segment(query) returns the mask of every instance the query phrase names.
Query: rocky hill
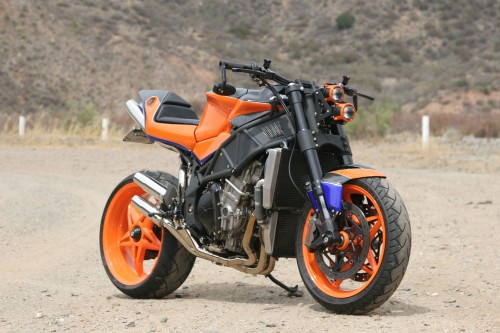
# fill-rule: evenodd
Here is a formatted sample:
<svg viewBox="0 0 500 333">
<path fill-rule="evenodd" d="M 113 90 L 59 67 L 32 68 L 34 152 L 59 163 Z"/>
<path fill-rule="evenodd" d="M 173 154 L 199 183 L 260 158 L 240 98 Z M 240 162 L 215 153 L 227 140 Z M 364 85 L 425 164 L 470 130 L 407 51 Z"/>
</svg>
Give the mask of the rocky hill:
<svg viewBox="0 0 500 333">
<path fill-rule="evenodd" d="M 91 115 L 107 115 L 117 122 L 127 119 L 123 106 L 124 101 L 135 96 L 139 89 L 155 88 L 174 90 L 201 110 L 205 93 L 218 78 L 218 60 L 222 58 L 243 62 L 254 60 L 260 62 L 266 57 L 273 60 L 273 68 L 288 75 L 321 82 L 339 80 L 342 74 L 350 74 L 354 86 L 377 97 L 377 103 L 364 105 L 366 110 L 389 109 L 407 114 L 423 112 L 469 112 L 496 113 L 500 108 L 500 2 L 496 0 L 444 0 L 440 1 L 412 0 L 393 1 L 385 0 L 323 1 L 273 0 L 241 1 L 217 0 L 157 1 L 119 0 L 100 1 L 94 0 L 69 1 L 59 0 L 0 0 L 0 88 L 0 115 L 37 114 L 43 112 L 54 119 L 76 119 L 83 111 Z M 253 86 L 249 78 L 231 75 L 230 79 L 240 85 Z"/>
</svg>

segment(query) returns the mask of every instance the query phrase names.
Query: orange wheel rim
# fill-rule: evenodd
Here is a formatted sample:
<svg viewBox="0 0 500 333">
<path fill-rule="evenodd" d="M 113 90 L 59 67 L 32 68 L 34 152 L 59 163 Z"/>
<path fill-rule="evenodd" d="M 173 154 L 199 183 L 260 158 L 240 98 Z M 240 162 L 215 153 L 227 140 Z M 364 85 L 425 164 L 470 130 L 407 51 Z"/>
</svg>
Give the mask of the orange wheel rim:
<svg viewBox="0 0 500 333">
<path fill-rule="evenodd" d="M 369 209 L 364 211 L 366 219 L 370 227 L 370 248 L 366 257 L 365 261 L 357 273 L 351 279 L 337 280 L 328 277 L 318 263 L 316 253 L 311 253 L 304 244 L 306 240 L 306 232 L 303 232 L 302 247 L 302 251 L 306 268 L 310 277 L 316 286 L 324 293 L 332 297 L 339 298 L 346 298 L 354 296 L 358 294 L 367 288 L 376 276 L 382 263 L 382 259 L 384 255 L 386 232 L 385 225 L 381 209 L 371 194 L 364 189 L 356 185 L 348 184 L 343 185 L 343 200 L 354 204 L 358 206 L 361 202 L 364 207 Z M 307 226 L 310 221 L 306 220 L 303 230 L 307 230 Z"/>
<path fill-rule="evenodd" d="M 135 285 L 140 283 L 146 279 L 155 266 L 161 251 L 161 240 L 163 236 L 163 231 L 157 227 L 154 223 L 143 215 L 131 204 L 131 200 L 135 195 L 139 195 L 148 198 L 144 191 L 134 183 L 129 183 L 121 188 L 116 192 L 108 206 L 104 220 L 102 241 L 104 256 L 108 267 L 114 278 L 119 282 L 125 285 Z"/>
</svg>

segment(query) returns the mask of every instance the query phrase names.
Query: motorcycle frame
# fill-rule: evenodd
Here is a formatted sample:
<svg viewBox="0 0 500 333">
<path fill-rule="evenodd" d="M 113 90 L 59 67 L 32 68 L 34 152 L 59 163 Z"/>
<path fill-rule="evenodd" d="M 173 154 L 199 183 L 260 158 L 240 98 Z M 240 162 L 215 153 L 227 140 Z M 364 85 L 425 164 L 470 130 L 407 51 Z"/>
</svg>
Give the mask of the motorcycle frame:
<svg viewBox="0 0 500 333">
<path fill-rule="evenodd" d="M 332 109 L 324 97 L 324 88 L 315 86 L 313 82 L 296 80 L 291 81 L 270 71 L 256 72 L 254 67 L 236 68 L 242 65 L 230 64 L 233 71 L 262 74 L 260 83 L 267 86 L 274 95 L 268 102 L 253 102 L 211 92 L 207 93 L 207 103 L 200 121 L 180 119 L 180 122 L 157 123 L 158 111 L 164 98 L 171 93 L 167 91 L 140 91 L 142 103 L 137 110 L 127 102 L 128 111 L 144 131 L 145 138 L 133 134 L 137 141 L 158 142 L 165 147 L 177 151 L 180 157 L 178 199 L 183 226 L 198 240 L 207 235 L 201 222 L 197 216 L 198 201 L 204 189 L 210 182 L 239 175 L 250 162 L 270 149 L 292 147 L 292 155 L 297 145 L 304 159 L 309 177 L 308 194 L 309 199 L 316 212 L 316 224 L 320 233 L 323 245 L 327 246 L 343 241 L 334 222 L 339 211 L 332 210 L 332 204 L 326 202 L 322 185 L 323 181 L 333 183 L 338 187 L 348 180 L 363 177 L 385 177 L 381 172 L 353 164 L 352 154 L 347 136 L 343 133 L 342 122 L 329 122 L 330 133 L 320 132 L 319 127 L 321 121 L 332 114 Z M 338 161 L 337 165 L 328 169 L 330 176 L 325 179 L 318 155 L 318 151 L 327 151 L 332 153 Z M 273 252 L 273 256 L 295 257 L 295 252 L 289 250 Z M 293 229 L 297 222 L 298 212 L 303 208 L 303 205 L 286 208 L 295 211 Z M 264 139 L 261 133 L 267 125 L 275 128 L 265 134 L 271 137 Z M 184 100 L 173 93 L 174 103 L 187 104 Z M 282 85 L 272 86 L 267 82 L 266 76 Z M 280 221 L 273 215 L 272 220 L 278 224 L 278 238 Z M 246 148 L 245 154 L 238 153 L 241 146 Z M 175 142 L 167 139 L 172 136 L 176 138 Z M 277 236 L 273 232 L 271 244 Z M 284 98 L 288 100 L 288 108 L 285 104 Z M 280 102 L 281 108 L 277 106 L 276 100 Z M 267 180 L 274 183 L 277 179 Z M 353 98 L 356 106 L 356 94 Z M 337 201 L 336 207 L 342 207 Z"/>
<path fill-rule="evenodd" d="M 334 124 L 331 128 L 333 133 L 323 133 L 318 131 L 315 114 L 319 113 L 314 102 L 314 94 L 319 93 L 318 89 L 305 88 L 296 83 L 290 85 L 285 89 L 285 93 L 289 100 L 292 117 L 283 110 L 269 113 L 265 112 L 256 119 L 241 126 L 232 132 L 223 142 L 208 161 L 201 161 L 193 156 L 194 154 L 189 150 L 177 149 L 180 155 L 179 184 L 179 194 L 184 196 L 179 198 L 179 202 L 184 202 L 184 222 L 197 237 L 203 236 L 203 227 L 197 216 L 198 201 L 203 190 L 212 181 L 237 175 L 255 158 L 265 153 L 268 149 L 288 147 L 293 146 L 295 140 L 304 157 L 314 191 L 314 197 L 320 206 L 320 213 L 322 220 L 329 219 L 329 226 L 334 227 L 331 213 L 326 204 L 321 184 L 323 175 L 318 156 L 318 150 L 326 150 L 334 153 L 341 162 L 339 170 L 345 170 L 334 180 L 340 184 L 354 178 L 367 177 L 384 177 L 379 171 L 368 169 L 356 173 L 349 171 L 362 168 L 353 164 L 352 154 L 347 136 L 345 135 L 341 124 Z M 250 133 L 251 130 L 274 121 L 280 121 L 286 137 L 257 143 Z M 255 144 L 253 148 L 247 151 L 244 158 L 237 157 L 231 147 L 238 140 Z M 220 96 L 211 96 L 210 102 Z M 335 233 L 335 228 L 330 228 L 331 233 Z M 220 95 L 221 100 L 228 98 Z M 294 207 L 298 210 L 303 207 Z M 294 256 L 289 253 L 287 256 Z"/>
</svg>

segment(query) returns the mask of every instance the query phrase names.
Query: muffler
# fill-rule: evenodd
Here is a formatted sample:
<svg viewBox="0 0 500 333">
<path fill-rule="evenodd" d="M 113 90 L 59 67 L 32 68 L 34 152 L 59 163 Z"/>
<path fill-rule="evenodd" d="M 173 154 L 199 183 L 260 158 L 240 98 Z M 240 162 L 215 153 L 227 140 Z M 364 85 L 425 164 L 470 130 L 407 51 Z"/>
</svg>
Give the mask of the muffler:
<svg viewBox="0 0 500 333">
<path fill-rule="evenodd" d="M 148 201 L 142 197 L 136 195 L 132 199 L 132 205 L 140 212 L 145 216 L 146 216 L 154 223 L 158 226 L 162 228 L 163 226 L 163 218 L 160 216 L 163 214 Z"/>
<path fill-rule="evenodd" d="M 158 182 L 152 178 L 140 172 L 136 172 L 134 175 L 134 182 L 142 188 L 145 192 L 149 194 L 160 202 L 168 206 L 172 203 L 172 199 L 176 196 L 176 188 L 168 188 Z"/>
<path fill-rule="evenodd" d="M 139 126 L 143 129 L 145 128 L 145 117 L 144 113 L 141 108 L 137 103 L 135 100 L 131 99 L 126 102 L 126 107 L 129 114 Z"/>
</svg>

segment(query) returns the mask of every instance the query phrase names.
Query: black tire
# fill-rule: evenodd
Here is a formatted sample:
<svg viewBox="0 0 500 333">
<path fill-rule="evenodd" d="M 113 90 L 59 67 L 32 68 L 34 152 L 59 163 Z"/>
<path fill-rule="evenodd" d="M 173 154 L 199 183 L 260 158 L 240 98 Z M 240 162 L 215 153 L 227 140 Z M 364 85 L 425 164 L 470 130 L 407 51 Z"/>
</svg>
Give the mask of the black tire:
<svg viewBox="0 0 500 333">
<path fill-rule="evenodd" d="M 348 278 L 334 279 L 342 274 L 342 270 L 332 273 L 335 266 L 330 259 L 325 260 L 330 266 L 321 265 L 321 261 L 325 253 L 318 251 L 312 254 L 308 250 L 303 244 L 303 237 L 310 212 L 310 205 L 304 208 L 297 229 L 296 241 L 297 263 L 303 281 L 310 294 L 322 305 L 326 308 L 340 314 L 363 314 L 371 311 L 382 305 L 396 290 L 403 278 L 409 261 L 411 246 L 411 233 L 408 213 L 400 196 L 392 186 L 383 178 L 363 178 L 350 181 L 343 186 L 343 199 L 350 201 L 357 207 L 362 209 L 352 208 L 365 217 L 365 222 L 373 219 L 373 223 L 364 222 L 371 230 L 377 225 L 373 232 L 375 236 L 370 236 L 370 247 L 368 251 L 371 256 L 372 262 L 361 260 L 366 270 L 360 269 Z M 344 258 L 338 248 L 331 252 L 327 252 L 330 256 L 335 258 L 334 262 L 350 261 Z M 355 264 L 345 264 L 346 270 L 352 269 L 357 270 Z M 348 285 L 351 289 L 342 290 L 344 284 Z M 357 246 L 362 247 L 364 243 L 358 241 Z M 362 201 L 363 197 L 367 199 L 368 203 Z M 370 204 L 371 200 L 375 201 L 376 205 Z M 384 217 L 379 224 L 380 216 Z"/>
<path fill-rule="evenodd" d="M 132 251 L 133 245 L 129 248 L 124 249 L 115 241 L 117 236 L 113 236 L 114 231 L 118 236 L 123 230 L 124 217 L 129 220 L 130 211 L 128 207 L 133 196 L 137 194 L 148 196 L 138 185 L 133 182 L 133 175 L 129 175 L 119 184 L 112 193 L 105 207 L 101 221 L 100 236 L 100 248 L 101 258 L 106 272 L 111 281 L 120 291 L 133 298 L 161 298 L 171 293 L 181 286 L 188 276 L 194 264 L 195 257 L 186 250 L 171 233 L 148 222 L 150 230 L 161 244 L 155 243 L 159 250 L 144 250 L 143 264 L 147 259 L 156 261 L 149 273 L 137 274 L 139 269 L 130 263 L 131 257 L 140 252 L 138 247 Z M 145 171 L 144 173 L 166 186 L 173 186 L 177 189 L 177 179 L 169 174 L 157 171 Z M 145 227 L 143 227 L 139 237 L 142 241 L 145 236 Z M 138 279 L 133 279 L 135 270 Z M 133 244 L 131 239 L 124 242 Z M 149 221 L 141 215 L 144 221 Z M 124 269 L 113 268 L 120 266 Z M 128 260 L 130 268 L 126 266 Z"/>
</svg>

